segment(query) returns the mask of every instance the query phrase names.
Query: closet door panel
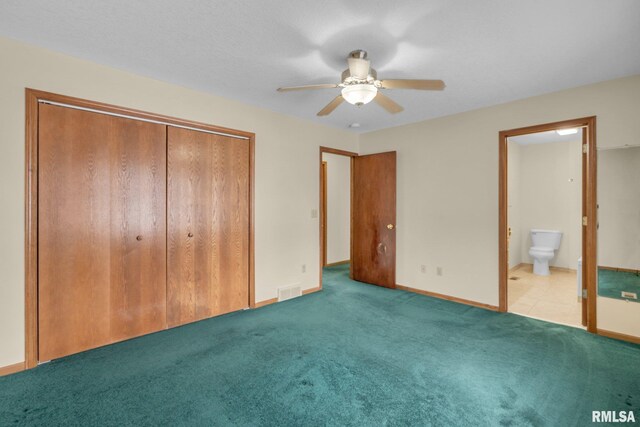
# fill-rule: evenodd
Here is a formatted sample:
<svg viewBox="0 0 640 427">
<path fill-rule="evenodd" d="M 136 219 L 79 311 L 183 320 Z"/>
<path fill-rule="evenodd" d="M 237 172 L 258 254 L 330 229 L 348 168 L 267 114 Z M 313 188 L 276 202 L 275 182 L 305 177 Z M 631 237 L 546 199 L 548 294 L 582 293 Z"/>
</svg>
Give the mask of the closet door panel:
<svg viewBox="0 0 640 427">
<path fill-rule="evenodd" d="M 39 262 L 39 360 L 48 360 L 162 329 L 166 324 L 166 242 L 165 209 L 166 131 L 164 126 L 45 104 L 39 106 Z"/>
<path fill-rule="evenodd" d="M 110 270 L 109 260 L 111 256 L 110 221 L 110 148 L 104 135 L 110 121 L 109 117 L 48 105 L 39 105 L 39 221 L 38 228 L 39 250 L 38 256 L 39 298 L 39 360 L 45 361 L 99 346 L 110 342 L 109 316 Z"/>
<path fill-rule="evenodd" d="M 219 195 L 219 250 L 220 255 L 219 274 L 219 280 L 221 285 L 217 287 L 217 293 L 213 311 L 215 315 L 227 313 L 248 307 L 249 251 L 248 239 L 249 209 L 249 144 L 247 140 L 219 137 L 218 146 L 220 147 L 219 166 L 217 170 L 217 195 Z"/>
<path fill-rule="evenodd" d="M 152 332 L 166 328 L 166 127 L 139 121 L 115 118 L 112 122 L 110 132 L 112 140 L 111 167 L 111 265 L 110 322 L 112 340 L 117 341 Z"/>
<path fill-rule="evenodd" d="M 214 253 L 208 251 L 214 241 L 212 224 L 216 219 L 198 214 L 202 207 L 211 205 L 212 195 L 206 188 L 211 185 L 213 164 L 212 160 L 211 145 L 199 137 L 199 133 L 168 127 L 168 267 L 167 298 L 168 308 L 167 317 L 169 326 L 178 325 L 209 317 L 210 279 Z"/>
<path fill-rule="evenodd" d="M 184 129 L 168 127 L 168 322 L 170 326 L 186 323 L 248 307 L 248 183 L 248 141 Z"/>
</svg>

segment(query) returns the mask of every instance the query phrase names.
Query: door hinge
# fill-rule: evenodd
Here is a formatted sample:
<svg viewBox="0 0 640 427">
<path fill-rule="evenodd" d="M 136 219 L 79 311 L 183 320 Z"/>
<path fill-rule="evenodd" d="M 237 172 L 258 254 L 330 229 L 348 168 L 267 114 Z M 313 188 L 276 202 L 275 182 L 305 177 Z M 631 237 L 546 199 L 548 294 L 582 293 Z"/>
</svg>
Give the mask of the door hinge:
<svg viewBox="0 0 640 427">
<path fill-rule="evenodd" d="M 587 289 L 582 289 L 582 299 L 587 299 Z"/>
<path fill-rule="evenodd" d="M 587 216 L 583 216 L 582 219 L 582 224 L 583 226 L 587 226 L 588 224 L 588 220 Z"/>
<path fill-rule="evenodd" d="M 588 153 L 588 144 L 583 144 L 582 147 L 582 151 L 584 154 Z"/>
</svg>

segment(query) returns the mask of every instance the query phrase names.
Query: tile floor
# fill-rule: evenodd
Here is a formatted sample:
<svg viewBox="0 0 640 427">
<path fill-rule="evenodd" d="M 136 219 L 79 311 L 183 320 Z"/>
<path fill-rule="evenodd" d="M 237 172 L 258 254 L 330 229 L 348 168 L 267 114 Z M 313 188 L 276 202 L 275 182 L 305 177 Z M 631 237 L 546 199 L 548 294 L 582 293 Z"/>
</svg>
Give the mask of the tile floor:
<svg viewBox="0 0 640 427">
<path fill-rule="evenodd" d="M 562 324 L 581 327 L 582 306 L 577 297 L 577 275 L 575 271 L 552 268 L 551 276 L 538 276 L 533 274 L 532 265 L 524 264 L 518 268 L 510 271 L 508 285 L 508 311 L 514 313 Z"/>
</svg>

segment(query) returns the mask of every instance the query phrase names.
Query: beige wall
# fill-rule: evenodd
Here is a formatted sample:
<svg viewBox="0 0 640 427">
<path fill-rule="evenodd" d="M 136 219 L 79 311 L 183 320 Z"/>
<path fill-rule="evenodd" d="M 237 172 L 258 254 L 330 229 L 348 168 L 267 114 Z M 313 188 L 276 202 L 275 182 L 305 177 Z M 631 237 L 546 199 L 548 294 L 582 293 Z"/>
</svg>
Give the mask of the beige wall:
<svg viewBox="0 0 640 427">
<path fill-rule="evenodd" d="M 312 218 L 311 211 L 319 208 L 318 148 L 330 141 L 332 147 L 357 152 L 357 135 L 330 128 L 233 101 L 153 80 L 6 39 L 0 38 L 0 118 L 0 192 L 2 203 L 0 214 L 0 234 L 2 238 L 0 251 L 0 366 L 21 362 L 24 358 L 24 244 L 24 88 L 28 87 L 209 123 L 256 133 L 256 204 L 255 208 L 256 280 L 256 299 L 260 301 L 275 297 L 277 287 L 299 282 L 304 289 L 318 286 L 319 268 L 318 218 Z M 302 264 L 306 265 L 306 273 L 302 273 Z"/>
<path fill-rule="evenodd" d="M 636 139 L 640 131 L 640 76 L 601 83 L 363 135 L 355 135 L 237 102 L 117 70 L 6 39 L 0 37 L 0 116 L 4 119 L 0 131 L 0 232 L 3 237 L 0 255 L 0 367 L 24 360 L 24 88 L 29 87 L 249 131 L 256 132 L 256 297 L 258 301 L 275 297 L 277 287 L 300 282 L 305 289 L 318 286 L 318 218 L 312 218 L 311 211 L 318 208 L 318 147 L 331 141 L 331 146 L 351 151 L 369 153 L 391 150 L 398 150 L 398 283 L 495 305 L 498 301 L 497 208 L 498 130 L 591 115 L 598 115 L 598 143 L 602 146 L 617 146 Z M 617 300 L 599 301 L 599 328 L 640 336 L 639 305 Z M 442 277 L 435 274 L 436 266 L 444 268 Z M 420 264 L 427 264 L 427 273 L 420 273 Z"/>
<path fill-rule="evenodd" d="M 558 230 L 563 233 L 561 244 L 554 258 L 550 261 L 550 265 L 576 270 L 581 253 L 581 198 L 582 194 L 581 181 L 581 135 L 575 141 L 539 144 L 519 145 L 513 142 L 509 142 L 509 150 L 518 150 L 513 162 L 509 162 L 509 196 L 516 192 L 515 207 L 510 200 L 510 221 L 517 225 L 517 230 L 512 226 L 513 231 L 511 249 L 518 254 L 512 257 L 531 264 L 533 260 L 529 253 L 532 243 L 530 233 L 530 229 L 543 229 Z"/>
<path fill-rule="evenodd" d="M 351 158 L 346 156 L 338 155 L 327 153 L 323 153 L 323 160 L 327 162 L 327 263 L 333 263 L 348 260 L 350 259 L 350 170 Z"/>
<path fill-rule="evenodd" d="M 361 135 L 360 152 L 364 154 L 393 150 L 398 151 L 398 174 L 397 283 L 404 285 L 495 305 L 498 305 L 498 131 L 593 115 L 597 116 L 598 146 L 618 146 L 637 139 L 640 132 L 640 121 L 636 119 L 640 106 L 640 76 L 634 76 L 526 99 L 463 113 Z M 640 336 L 639 305 L 609 300 L 608 306 L 598 313 L 598 328 Z M 436 266 L 443 266 L 443 276 L 436 276 Z M 420 273 L 420 264 L 427 264 L 427 273 Z"/>
<path fill-rule="evenodd" d="M 640 269 L 640 147 L 600 150 L 598 156 L 599 237 L 598 246 L 598 253 L 599 265 L 622 268 L 635 269 Z"/>
</svg>

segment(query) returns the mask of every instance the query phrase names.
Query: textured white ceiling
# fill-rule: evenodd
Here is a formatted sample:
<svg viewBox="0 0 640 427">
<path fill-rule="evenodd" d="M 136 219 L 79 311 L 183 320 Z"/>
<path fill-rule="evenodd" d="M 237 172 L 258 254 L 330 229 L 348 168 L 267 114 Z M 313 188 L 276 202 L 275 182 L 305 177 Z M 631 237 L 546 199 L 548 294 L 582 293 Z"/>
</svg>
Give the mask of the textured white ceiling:
<svg viewBox="0 0 640 427">
<path fill-rule="evenodd" d="M 3 0 L 0 4 L 0 34 L 93 61 L 341 128 L 356 121 L 362 125 L 353 131 L 363 132 L 399 125 L 619 77 L 640 73 L 640 0 L 404 0 L 400 1 L 334 0 L 321 1 L 299 0 L 136 0 Z M 291 93 L 276 93 L 277 86 L 339 81 L 340 72 L 346 68 L 345 56 L 353 49 L 366 49 L 380 78 L 422 78 L 443 79 L 448 87 L 442 92 L 392 90 L 385 93 L 405 107 L 405 111 L 392 116 L 373 103 L 360 108 L 344 103 L 331 116 L 319 118 L 314 114 L 338 94 L 338 89 Z"/>
<path fill-rule="evenodd" d="M 553 131 L 541 132 L 530 134 L 517 136 L 508 138 L 509 142 L 514 142 L 520 145 L 526 145 L 550 143 L 575 141 L 582 139 L 582 130 L 580 129 L 577 134 L 565 135 L 560 135 Z"/>
</svg>

